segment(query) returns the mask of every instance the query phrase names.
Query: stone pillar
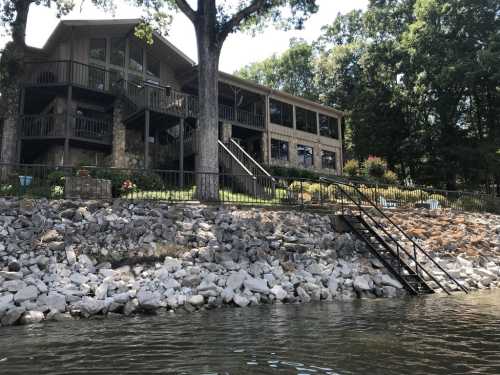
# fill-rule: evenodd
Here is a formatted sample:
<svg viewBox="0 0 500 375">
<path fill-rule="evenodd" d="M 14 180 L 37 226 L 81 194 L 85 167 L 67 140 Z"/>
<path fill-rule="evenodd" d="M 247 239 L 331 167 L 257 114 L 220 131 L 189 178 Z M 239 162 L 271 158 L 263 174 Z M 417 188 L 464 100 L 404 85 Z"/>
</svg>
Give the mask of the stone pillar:
<svg viewBox="0 0 500 375">
<path fill-rule="evenodd" d="M 271 164 L 270 163 L 269 137 L 267 132 L 263 132 L 261 136 L 261 154 L 262 162 L 267 165 Z"/>
<path fill-rule="evenodd" d="M 113 118 L 112 150 L 112 166 L 118 168 L 126 168 L 126 160 L 125 156 L 126 142 L 126 130 L 125 126 L 122 121 L 123 117 L 123 106 L 121 101 L 117 100 L 114 105 Z"/>
<path fill-rule="evenodd" d="M 232 136 L 232 123 L 222 122 L 222 128 L 221 141 L 224 143 L 228 143 L 230 140 Z"/>
</svg>

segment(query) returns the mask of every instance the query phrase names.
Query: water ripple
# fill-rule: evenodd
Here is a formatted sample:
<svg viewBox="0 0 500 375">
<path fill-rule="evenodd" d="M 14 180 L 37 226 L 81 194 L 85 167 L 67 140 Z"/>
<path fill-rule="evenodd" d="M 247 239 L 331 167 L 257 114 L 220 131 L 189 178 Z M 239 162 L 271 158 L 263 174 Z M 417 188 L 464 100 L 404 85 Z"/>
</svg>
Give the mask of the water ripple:
<svg viewBox="0 0 500 375">
<path fill-rule="evenodd" d="M 0 329 L 0 374 L 169 374 L 239 375 L 243 374 L 322 374 L 335 375 L 360 374 L 500 374 L 500 291 L 448 297 L 438 296 L 396 300 L 357 301 L 346 303 L 262 306 L 243 309 L 227 309 L 189 314 L 182 313 L 108 320 L 86 320 Z"/>
</svg>

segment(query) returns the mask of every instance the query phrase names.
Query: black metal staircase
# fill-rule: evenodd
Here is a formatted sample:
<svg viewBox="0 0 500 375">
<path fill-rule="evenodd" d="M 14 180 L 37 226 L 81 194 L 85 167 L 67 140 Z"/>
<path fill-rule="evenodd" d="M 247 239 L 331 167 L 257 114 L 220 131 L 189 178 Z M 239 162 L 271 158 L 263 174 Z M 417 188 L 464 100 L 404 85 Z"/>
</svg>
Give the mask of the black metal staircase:
<svg viewBox="0 0 500 375">
<path fill-rule="evenodd" d="M 366 244 L 371 253 L 378 258 L 381 262 L 401 283 L 411 295 L 420 295 L 434 293 L 434 290 L 426 279 L 433 282 L 437 288 L 441 289 L 449 295 L 450 291 L 461 290 L 468 294 L 468 290 L 455 279 L 400 227 L 396 224 L 374 203 L 356 186 L 345 182 L 340 182 L 330 178 L 320 178 L 335 189 L 336 196 L 340 199 L 342 218 L 353 233 Z M 451 283 L 454 287 L 450 290 L 423 266 L 424 262 L 431 263 L 436 266 Z M 404 240 L 398 239 L 391 232 Z"/>
</svg>

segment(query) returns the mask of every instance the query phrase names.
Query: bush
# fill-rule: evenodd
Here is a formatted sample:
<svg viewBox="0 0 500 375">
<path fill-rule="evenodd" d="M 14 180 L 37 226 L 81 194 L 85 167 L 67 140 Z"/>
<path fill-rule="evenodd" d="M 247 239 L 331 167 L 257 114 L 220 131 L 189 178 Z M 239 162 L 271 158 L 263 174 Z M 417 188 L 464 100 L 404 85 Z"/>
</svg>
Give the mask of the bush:
<svg viewBox="0 0 500 375">
<path fill-rule="evenodd" d="M 378 157 L 373 156 L 369 156 L 365 161 L 363 165 L 363 172 L 368 176 L 377 179 L 381 179 L 387 171 L 387 163 L 382 159 Z"/>
<path fill-rule="evenodd" d="M 351 159 L 346 162 L 343 168 L 344 174 L 348 175 L 346 176 L 354 177 L 359 175 L 360 174 L 360 170 L 358 161 Z"/>
<path fill-rule="evenodd" d="M 164 183 L 160 175 L 153 172 L 147 171 L 137 171 L 132 174 L 130 179 L 137 187 L 137 189 L 144 191 L 151 191 L 162 190 L 164 186 Z"/>
<path fill-rule="evenodd" d="M 393 171 L 387 170 L 382 177 L 383 184 L 384 183 L 389 185 L 393 185 L 397 184 L 398 180 L 398 176 Z"/>
<path fill-rule="evenodd" d="M 276 177 L 302 178 L 305 179 L 316 179 L 321 175 L 312 171 L 303 169 L 293 168 L 281 167 L 273 166 L 269 168 L 270 174 Z"/>
<path fill-rule="evenodd" d="M 63 171 L 53 171 L 47 175 L 47 179 L 50 186 L 64 186 L 65 174 Z"/>
</svg>

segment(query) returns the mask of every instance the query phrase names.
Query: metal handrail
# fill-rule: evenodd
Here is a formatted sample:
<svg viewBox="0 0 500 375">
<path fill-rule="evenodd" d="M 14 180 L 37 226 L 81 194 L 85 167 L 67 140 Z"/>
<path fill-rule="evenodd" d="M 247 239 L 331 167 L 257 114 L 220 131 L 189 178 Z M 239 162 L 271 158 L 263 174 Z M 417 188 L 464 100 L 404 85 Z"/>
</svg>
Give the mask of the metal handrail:
<svg viewBox="0 0 500 375">
<path fill-rule="evenodd" d="M 222 141 L 218 140 L 218 143 L 221 148 L 243 169 L 246 173 L 254 179 L 256 179 L 255 175 L 232 153 Z"/>
<path fill-rule="evenodd" d="M 253 163 L 255 167 L 256 167 L 267 177 L 271 178 L 272 181 L 275 182 L 275 178 L 270 175 L 252 156 L 248 154 L 244 148 L 231 138 L 230 140 L 231 144 L 235 145 L 243 155 Z"/>
<path fill-rule="evenodd" d="M 354 185 L 342 182 L 342 184 L 332 179 L 321 176 L 320 180 L 326 181 L 332 183 L 338 187 L 339 187 L 343 194 L 353 202 L 359 209 L 362 212 L 368 217 L 394 242 L 395 242 L 397 247 L 402 249 L 411 259 L 414 259 L 416 265 L 417 273 L 418 275 L 418 268 L 422 269 L 430 277 L 444 290 L 446 290 L 425 268 L 418 263 L 415 252 L 414 258 L 411 256 L 406 249 L 397 242 L 390 233 L 385 230 L 380 223 L 379 223 L 369 215 L 367 211 L 363 209 L 361 205 L 357 202 L 343 189 L 341 185 L 345 185 L 355 189 L 356 193 L 366 201 L 391 224 L 409 240 L 413 244 L 414 248 L 420 251 L 436 266 L 461 289 L 466 293 L 469 291 L 463 286 L 440 265 L 419 245 L 400 227 L 395 223 L 376 205 Z"/>
</svg>

